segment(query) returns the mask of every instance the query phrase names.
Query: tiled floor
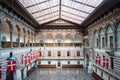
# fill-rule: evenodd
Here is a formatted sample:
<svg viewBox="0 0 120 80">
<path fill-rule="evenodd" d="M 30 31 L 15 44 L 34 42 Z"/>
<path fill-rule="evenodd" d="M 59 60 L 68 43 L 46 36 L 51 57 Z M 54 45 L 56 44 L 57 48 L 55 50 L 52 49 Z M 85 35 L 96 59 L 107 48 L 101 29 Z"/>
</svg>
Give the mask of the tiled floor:
<svg viewBox="0 0 120 80">
<path fill-rule="evenodd" d="M 84 70 L 79 68 L 66 68 L 62 69 L 54 68 L 40 68 L 42 69 L 38 69 L 28 77 L 30 78 L 26 80 L 93 80 L 91 79 L 90 78 Z"/>
</svg>

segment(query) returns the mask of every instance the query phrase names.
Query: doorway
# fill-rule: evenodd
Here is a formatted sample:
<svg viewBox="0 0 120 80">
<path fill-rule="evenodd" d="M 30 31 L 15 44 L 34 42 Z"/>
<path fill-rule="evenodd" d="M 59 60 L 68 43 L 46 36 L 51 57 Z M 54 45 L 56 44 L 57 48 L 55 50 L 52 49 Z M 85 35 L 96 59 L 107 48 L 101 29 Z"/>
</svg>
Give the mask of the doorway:
<svg viewBox="0 0 120 80">
<path fill-rule="evenodd" d="M 62 68 L 61 62 L 59 61 L 58 60 L 57 67 L 58 68 Z"/>
</svg>

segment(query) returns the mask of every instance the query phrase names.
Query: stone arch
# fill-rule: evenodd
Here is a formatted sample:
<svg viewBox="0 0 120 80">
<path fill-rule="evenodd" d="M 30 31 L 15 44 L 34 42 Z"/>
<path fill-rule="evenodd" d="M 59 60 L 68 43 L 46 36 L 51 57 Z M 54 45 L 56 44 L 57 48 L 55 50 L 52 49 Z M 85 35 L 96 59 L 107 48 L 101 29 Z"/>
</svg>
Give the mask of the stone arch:
<svg viewBox="0 0 120 80">
<path fill-rule="evenodd" d="M 57 33 L 57 36 L 56 34 L 55 39 L 61 39 L 62 40 L 63 39 L 63 35 L 61 33 Z"/>
<path fill-rule="evenodd" d="M 114 39 L 114 35 L 113 31 L 114 33 L 112 26 L 110 25 L 108 26 L 107 26 L 106 30 L 107 36 L 106 34 L 106 39 L 107 45 L 106 46 L 110 48 L 113 48 Z"/>
<path fill-rule="evenodd" d="M 72 40 L 73 38 L 74 37 L 70 34 L 72 33 L 68 33 L 65 35 L 65 39 Z"/>
<path fill-rule="evenodd" d="M 36 36 L 36 42 L 38 42 L 38 44 L 40 40 L 44 40 L 44 35 L 42 33 L 38 33 L 40 34 Z"/>
<path fill-rule="evenodd" d="M 47 33 L 46 35 L 46 39 L 53 39 L 53 37 L 52 33 Z"/>
<path fill-rule="evenodd" d="M 54 38 L 52 33 L 48 33 L 46 34 L 46 38 L 45 42 L 48 43 L 53 43 L 54 42 Z"/>
<path fill-rule="evenodd" d="M 24 38 L 25 32 L 26 32 L 24 28 L 21 28 L 20 33 L 20 46 L 23 47 L 24 47 Z"/>
<path fill-rule="evenodd" d="M 115 33 L 116 45 L 117 49 L 120 48 L 120 22 L 119 20 L 115 26 Z"/>
<path fill-rule="evenodd" d="M 74 41 L 80 41 L 78 42 L 82 41 L 82 37 L 81 34 L 75 34 L 74 37 Z"/>
<path fill-rule="evenodd" d="M 9 48 L 13 45 L 11 44 L 12 40 L 12 32 L 13 30 L 11 22 L 7 20 L 8 21 L 3 21 L 2 24 L 1 33 L 1 37 L 4 37 L 2 36 L 6 37 L 6 46 L 5 44 L 6 48 Z M 2 46 L 4 43 L 5 42 L 2 42 Z M 10 36 L 11 36 L 11 37 L 10 38 Z"/>
<path fill-rule="evenodd" d="M 13 26 L 10 20 L 6 19 L 7 24 L 9 25 L 10 31 L 11 33 L 13 30 Z"/>
<path fill-rule="evenodd" d="M 64 46 L 66 46 L 69 47 L 67 46 L 72 47 L 73 45 L 73 35 L 70 33 L 66 33 L 64 41 Z"/>
<path fill-rule="evenodd" d="M 13 28 L 13 47 L 19 47 L 20 45 L 20 35 L 21 29 L 20 31 L 19 25 L 15 25 Z"/>
</svg>

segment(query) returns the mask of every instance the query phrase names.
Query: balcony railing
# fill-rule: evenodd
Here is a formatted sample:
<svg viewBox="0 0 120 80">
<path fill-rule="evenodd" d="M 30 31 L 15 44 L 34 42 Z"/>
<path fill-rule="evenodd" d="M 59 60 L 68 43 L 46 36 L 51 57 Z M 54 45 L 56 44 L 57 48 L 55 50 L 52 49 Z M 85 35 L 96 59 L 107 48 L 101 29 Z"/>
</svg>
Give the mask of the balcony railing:
<svg viewBox="0 0 120 80">
<path fill-rule="evenodd" d="M 50 60 L 83 60 L 85 58 L 83 57 L 41 57 L 38 59 L 43 60 L 47 60 L 45 59 Z"/>
<path fill-rule="evenodd" d="M 111 68 L 106 69 L 108 68 L 103 68 L 103 65 L 99 64 L 101 65 L 94 63 L 93 64 L 93 65 L 108 73 L 116 78 L 120 80 L 120 73 L 115 71 L 114 69 L 109 69 Z"/>
</svg>

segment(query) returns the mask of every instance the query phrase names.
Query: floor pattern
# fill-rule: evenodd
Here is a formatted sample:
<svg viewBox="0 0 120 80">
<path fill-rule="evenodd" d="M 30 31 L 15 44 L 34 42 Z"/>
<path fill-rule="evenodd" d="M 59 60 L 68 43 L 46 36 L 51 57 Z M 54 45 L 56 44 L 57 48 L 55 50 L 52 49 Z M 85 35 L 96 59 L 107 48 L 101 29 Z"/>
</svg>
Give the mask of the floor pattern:
<svg viewBox="0 0 120 80">
<path fill-rule="evenodd" d="M 56 68 L 40 68 L 39 70 L 39 68 L 35 71 L 33 71 L 35 72 L 31 74 L 27 80 L 92 80 L 84 70 L 85 69 L 75 68 L 66 68 L 62 69 Z"/>
</svg>

